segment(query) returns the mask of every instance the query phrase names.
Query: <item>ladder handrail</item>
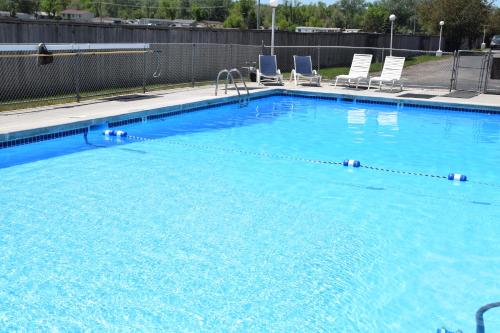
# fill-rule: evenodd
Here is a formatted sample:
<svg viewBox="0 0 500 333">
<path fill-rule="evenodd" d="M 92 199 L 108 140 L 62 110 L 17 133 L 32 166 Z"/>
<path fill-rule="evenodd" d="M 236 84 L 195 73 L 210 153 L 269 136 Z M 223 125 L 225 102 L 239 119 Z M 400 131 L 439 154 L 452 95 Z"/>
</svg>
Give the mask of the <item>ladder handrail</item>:
<svg viewBox="0 0 500 333">
<path fill-rule="evenodd" d="M 247 104 L 248 104 L 249 98 L 249 91 L 241 73 L 237 68 L 234 68 L 229 70 L 225 69 L 221 70 L 217 75 L 215 91 L 215 96 L 217 96 L 218 90 L 219 82 L 221 75 L 226 74 L 225 85 L 225 94 L 227 94 L 227 88 L 230 78 L 237 92 L 239 100 L 240 105 Z M 243 83 L 247 96 L 246 100 L 243 100 L 240 91 L 232 74 L 232 73 L 236 73 L 239 77 L 240 79 Z"/>
<path fill-rule="evenodd" d="M 485 333 L 484 321 L 483 314 L 487 311 L 491 309 L 496 307 L 500 307 L 500 302 L 494 302 L 496 303 L 491 303 L 483 306 L 477 310 L 476 315 L 476 333 Z"/>
<path fill-rule="evenodd" d="M 225 94 L 227 94 L 227 84 L 229 73 L 230 72 L 226 69 L 225 69 L 223 70 L 222 70 L 218 73 L 216 81 L 215 94 L 216 97 L 217 95 L 218 90 L 218 86 L 219 80 L 221 75 L 225 73 L 228 75 L 226 75 L 225 90 Z"/>
<path fill-rule="evenodd" d="M 247 100 L 246 98 L 246 103 L 248 103 L 249 99 L 249 91 L 244 79 L 240 71 L 236 68 L 233 68 L 229 70 L 229 74 L 230 73 L 234 72 L 237 73 L 240 79 L 244 86 L 246 92 Z M 236 87 L 236 84 L 235 85 Z"/>
</svg>

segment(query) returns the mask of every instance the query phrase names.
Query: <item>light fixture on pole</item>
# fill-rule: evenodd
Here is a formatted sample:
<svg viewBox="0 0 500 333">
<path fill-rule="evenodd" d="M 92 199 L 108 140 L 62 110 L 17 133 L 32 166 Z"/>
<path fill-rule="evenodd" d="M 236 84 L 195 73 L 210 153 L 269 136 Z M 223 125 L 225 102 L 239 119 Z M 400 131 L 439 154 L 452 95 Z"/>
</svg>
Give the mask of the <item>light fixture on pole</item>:
<svg viewBox="0 0 500 333">
<path fill-rule="evenodd" d="M 274 33 L 276 17 L 276 7 L 278 7 L 279 0 L 269 0 L 269 4 L 273 10 L 272 20 L 271 27 L 271 55 L 274 55 Z"/>
<path fill-rule="evenodd" d="M 270 5 L 272 8 L 272 18 L 271 37 L 271 55 L 274 55 L 274 43 L 275 25 L 275 15 L 276 7 L 278 6 L 279 2 L 279 0 L 270 0 Z"/>
<path fill-rule="evenodd" d="M 392 56 L 393 40 L 394 22 L 396 19 L 396 15 L 392 14 L 391 14 L 389 18 L 391 22 L 391 28 L 390 45 L 390 56 Z"/>
<path fill-rule="evenodd" d="M 483 28 L 483 38 L 481 46 L 481 48 L 483 51 L 486 47 L 485 39 L 486 31 L 486 27 L 488 26 L 484 25 Z"/>
<path fill-rule="evenodd" d="M 442 52 L 443 53 L 441 49 L 442 37 L 442 33 L 443 27 L 445 23 L 444 21 L 440 21 L 439 23 L 440 27 L 439 45 L 438 49 L 435 55 L 439 57 L 442 56 Z"/>
</svg>

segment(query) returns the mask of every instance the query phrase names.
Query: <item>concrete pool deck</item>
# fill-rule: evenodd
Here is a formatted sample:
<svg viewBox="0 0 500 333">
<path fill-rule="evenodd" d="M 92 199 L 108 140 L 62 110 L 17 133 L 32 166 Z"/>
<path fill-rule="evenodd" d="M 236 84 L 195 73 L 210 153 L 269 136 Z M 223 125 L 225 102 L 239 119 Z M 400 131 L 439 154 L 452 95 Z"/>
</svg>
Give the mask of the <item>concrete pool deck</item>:
<svg viewBox="0 0 500 333">
<path fill-rule="evenodd" d="M 113 97 L 103 98 L 77 103 L 72 103 L 27 109 L 0 112 L 0 142 L 8 141 L 87 127 L 112 122 L 162 113 L 160 109 L 169 108 L 171 112 L 227 102 L 234 99 L 237 94 L 235 90 L 229 90 L 226 96 L 221 88 L 218 96 L 214 96 L 215 87 L 211 85 L 193 88 L 182 88 L 148 92 L 144 94 L 133 94 L 139 98 L 126 98 L 126 94 L 121 98 Z M 273 86 L 259 87 L 255 84 L 249 84 L 251 96 L 268 95 L 274 94 L 280 91 L 294 93 L 331 96 L 350 100 L 360 98 L 377 102 L 394 102 L 398 104 L 438 105 L 446 108 L 473 109 L 489 111 L 493 113 L 500 112 L 500 95 L 479 95 L 468 99 L 447 97 L 448 90 L 441 90 L 406 88 L 402 93 L 396 88 L 393 93 L 386 89 L 379 91 L 372 88 L 370 91 L 344 87 L 334 87 L 328 82 L 323 83 L 322 87 L 302 86 L 297 87 L 287 82 L 284 86 Z M 398 97 L 407 93 L 432 95 L 437 96 L 428 99 L 405 97 Z"/>
</svg>

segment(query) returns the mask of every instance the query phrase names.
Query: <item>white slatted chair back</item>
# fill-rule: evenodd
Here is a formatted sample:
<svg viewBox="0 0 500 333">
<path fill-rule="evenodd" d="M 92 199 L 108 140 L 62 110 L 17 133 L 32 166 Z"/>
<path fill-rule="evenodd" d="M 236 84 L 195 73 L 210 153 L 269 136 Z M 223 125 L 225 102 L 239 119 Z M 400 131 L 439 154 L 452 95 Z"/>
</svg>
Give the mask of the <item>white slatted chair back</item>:
<svg viewBox="0 0 500 333">
<path fill-rule="evenodd" d="M 380 76 L 382 80 L 400 80 L 401 78 L 403 67 L 404 67 L 405 57 L 402 57 L 386 56 L 382 71 L 381 76 Z"/>
<path fill-rule="evenodd" d="M 368 75 L 372 59 L 372 55 L 370 54 L 354 54 L 353 59 L 349 73 L 349 76 L 356 77 L 367 77 Z"/>
</svg>

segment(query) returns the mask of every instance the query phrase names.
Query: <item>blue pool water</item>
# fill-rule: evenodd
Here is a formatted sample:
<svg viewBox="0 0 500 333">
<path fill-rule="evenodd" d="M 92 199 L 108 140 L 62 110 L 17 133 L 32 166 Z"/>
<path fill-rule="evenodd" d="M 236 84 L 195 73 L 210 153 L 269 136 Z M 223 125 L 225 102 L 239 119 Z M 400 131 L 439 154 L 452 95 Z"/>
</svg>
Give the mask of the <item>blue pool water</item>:
<svg viewBox="0 0 500 333">
<path fill-rule="evenodd" d="M 89 132 L 87 144 L 80 135 L 0 150 L 0 331 L 133 331 L 338 332 L 434 332 L 440 326 L 474 332 L 474 313 L 481 305 L 500 300 L 500 115 L 417 109 L 282 96 L 251 101 L 247 108 L 229 105 L 121 127 L 135 139 L 105 139 L 99 130 Z M 484 316 L 488 332 L 500 329 L 500 311 L 492 310 Z M 452 172 L 465 173 L 471 181 L 463 183 L 423 175 L 445 176 Z M 369 168 L 353 169 L 323 162 L 339 162 L 345 159 L 356 159 Z"/>
</svg>

